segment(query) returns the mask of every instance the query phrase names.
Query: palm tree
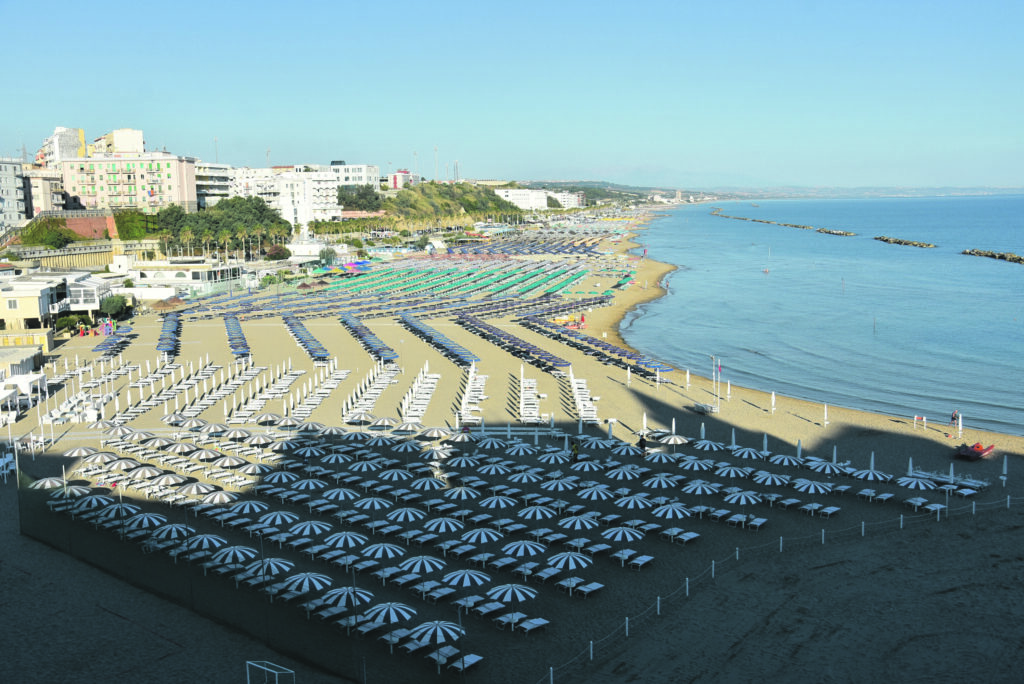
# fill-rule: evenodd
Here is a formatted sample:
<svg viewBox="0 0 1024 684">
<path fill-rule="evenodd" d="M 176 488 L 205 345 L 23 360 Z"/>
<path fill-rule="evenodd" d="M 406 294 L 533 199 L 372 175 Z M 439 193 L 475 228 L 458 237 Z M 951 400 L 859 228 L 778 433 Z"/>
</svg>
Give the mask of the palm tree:
<svg viewBox="0 0 1024 684">
<path fill-rule="evenodd" d="M 192 249 L 192 244 L 195 239 L 195 233 L 190 227 L 186 227 L 181 230 L 180 235 L 180 239 L 182 243 L 189 246 L 189 256 L 193 256 Z"/>
</svg>

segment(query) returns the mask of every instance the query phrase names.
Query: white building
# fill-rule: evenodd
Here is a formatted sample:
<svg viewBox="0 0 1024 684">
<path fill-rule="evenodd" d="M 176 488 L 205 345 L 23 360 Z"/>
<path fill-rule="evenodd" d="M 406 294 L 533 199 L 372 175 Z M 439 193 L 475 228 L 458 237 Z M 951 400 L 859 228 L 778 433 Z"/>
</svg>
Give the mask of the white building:
<svg viewBox="0 0 1024 684">
<path fill-rule="evenodd" d="M 339 186 L 359 186 L 369 184 L 376 189 L 379 177 L 379 167 L 372 165 L 351 165 L 333 163 L 329 165 L 302 165 L 252 169 L 248 168 L 235 169 L 230 181 L 229 196 L 260 197 L 271 207 L 278 210 L 282 217 L 296 226 L 308 225 L 313 221 L 341 221 L 343 208 L 337 204 L 337 190 Z"/>
<path fill-rule="evenodd" d="M 221 200 L 231 196 L 232 182 L 236 172 L 235 168 L 227 164 L 214 163 L 197 161 L 195 173 L 196 183 L 196 197 L 198 209 L 204 209 L 214 206 Z"/>
<path fill-rule="evenodd" d="M 134 209 L 147 213 L 153 213 L 168 205 L 179 205 L 188 212 L 196 211 L 195 159 L 162 152 L 135 153 L 131 152 L 116 152 L 97 156 L 62 160 L 60 166 L 64 190 L 68 193 L 67 209 Z"/>
<path fill-rule="evenodd" d="M 127 154 L 143 154 L 145 150 L 144 134 L 140 129 L 117 129 L 95 139 L 89 148 L 89 156 L 96 156 L 116 154 L 120 153 Z"/>
<path fill-rule="evenodd" d="M 388 189 L 393 190 L 400 190 L 406 187 L 418 184 L 422 182 L 422 178 L 418 174 L 414 174 L 405 169 L 400 169 L 388 176 Z"/>
<path fill-rule="evenodd" d="M 20 160 L 0 158 L 0 242 L 4 239 L 9 230 L 19 227 L 24 223 L 26 216 L 22 164 Z"/>
<path fill-rule="evenodd" d="M 522 188 L 498 188 L 493 191 L 503 199 L 526 211 L 541 211 L 547 209 L 547 192 L 543 190 L 539 190 Z"/>
<path fill-rule="evenodd" d="M 88 154 L 84 130 L 79 128 L 56 127 L 54 133 L 45 140 L 36 154 L 36 163 L 48 167 L 52 167 L 58 164 L 61 160 L 84 157 Z"/>
<path fill-rule="evenodd" d="M 586 206 L 586 197 L 584 192 L 550 192 L 549 190 L 548 195 L 558 201 L 562 208 L 581 208 Z"/>
<path fill-rule="evenodd" d="M 65 196 L 61 171 L 59 167 L 39 167 L 24 165 L 23 169 L 26 190 L 25 201 L 26 218 L 32 218 L 44 211 L 61 211 L 65 209 Z"/>
</svg>

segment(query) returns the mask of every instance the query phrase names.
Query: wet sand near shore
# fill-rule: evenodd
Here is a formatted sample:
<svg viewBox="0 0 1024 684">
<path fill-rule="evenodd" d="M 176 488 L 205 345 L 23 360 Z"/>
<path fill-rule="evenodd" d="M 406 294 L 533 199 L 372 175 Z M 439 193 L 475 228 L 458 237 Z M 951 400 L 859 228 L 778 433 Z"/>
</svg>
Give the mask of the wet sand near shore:
<svg viewBox="0 0 1024 684">
<path fill-rule="evenodd" d="M 768 394 L 734 387 L 715 415 L 699 415 L 691 407 L 714 399 L 710 381 L 680 368 L 659 384 L 627 372 L 505 321 L 494 323 L 572 362 L 575 377 L 586 379 L 602 420 L 613 417 L 612 434 L 631 442 L 643 423 L 695 438 L 703 427 L 709 438 L 759 448 L 766 434 L 770 452 L 812 454 L 866 468 L 873 452 L 878 470 L 902 475 L 911 457 L 916 467 L 946 473 L 954 443 L 996 443 L 998 457 L 976 463 L 955 462 L 956 471 L 993 483 L 976 497 L 980 512 L 970 515 L 970 500 L 953 497 L 954 514 L 940 521 L 915 515 L 898 501 L 914 494 L 891 485 L 899 500 L 884 505 L 856 497 L 863 483 L 849 478 L 835 479 L 853 488 L 848 494 L 807 497 L 842 509 L 829 520 L 758 504 L 755 511 L 769 520 L 760 532 L 695 518 L 676 522 L 702 536 L 687 545 L 671 544 L 654 533 L 628 546 L 656 558 L 639 572 L 604 556 L 575 574 L 606 586 L 586 600 L 535 582 L 540 598 L 522 606 L 523 613 L 552 620 L 547 631 L 526 635 L 496 629 L 488 619 L 413 600 L 407 592 L 359 578 L 383 600 L 402 600 L 417 606 L 423 619 L 463 619 L 468 633 L 460 648 L 486 657 L 463 678 L 489 682 L 540 682 L 554 666 L 556 681 L 741 681 L 767 677 L 783 681 L 862 681 L 882 671 L 916 682 L 953 676 L 1008 682 L 1021 648 L 1019 619 L 1010 607 L 1019 601 L 1024 559 L 1019 552 L 1022 438 L 966 430 L 962 440 L 953 440 L 942 426 L 915 427 L 910 418 L 876 415 L 830 406 L 827 426 L 821 406 L 780 396 L 772 413 Z M 15 532 L 13 484 L 2 488 L 4 551 L 1 557 L 5 613 L 28 634 L 53 637 L 28 639 L 12 661 L 12 671 L 31 681 L 62 681 L 54 673 L 78 667 L 84 680 L 144 673 L 145 681 L 241 680 L 245 659 L 265 659 L 296 669 L 299 683 L 341 680 L 268 649 L 255 640 L 145 592 Z M 483 357 L 477 370 L 488 376 L 482 412 L 488 427 L 515 423 L 513 396 L 520 373 L 539 382 L 541 410 L 572 435 L 578 430 L 574 409 L 562 383 L 456 325 L 433 319 L 429 324 Z M 462 371 L 409 331 L 386 319 L 368 319 L 368 328 L 400 354 L 403 373 L 381 396 L 376 414 L 393 416 L 414 375 L 426 364 L 444 378 L 422 422 L 426 425 L 451 424 Z M 323 626 L 330 640 L 356 657 L 367 657 L 366 681 L 459 681 L 463 677 L 447 670 L 440 677 L 423 655 L 389 654 L 383 643 Z M 310 419 L 340 425 L 341 404 L 373 366 L 370 356 L 333 319 L 311 319 L 306 325 L 350 373 Z M 587 311 L 587 334 L 621 345 L 616 329 L 626 311 L 655 296 L 668 265 L 622 257 L 639 268 L 634 284 L 616 296 L 615 306 Z M 313 364 L 282 327 L 268 320 L 242 321 L 257 366 L 291 365 L 312 375 Z M 179 363 L 205 356 L 222 366 L 230 362 L 221 320 L 185 323 Z M 155 316 L 133 322 L 140 337 L 124 355 L 137 363 L 149 357 L 160 325 Z M 57 474 L 72 460 L 49 454 L 21 464 L 34 477 Z M 56 454 L 99 438 L 75 424 L 52 450 Z M 132 427 L 168 432 L 156 408 L 131 423 Z M 59 352 L 88 359 L 94 340 L 71 340 Z M 791 474 L 764 461 L 743 461 L 716 451 L 715 459 Z M 95 636 L 119 654 L 115 664 L 100 658 Z M 654 471 L 698 477 L 674 467 L 633 461 Z M 611 502 L 582 502 L 602 513 L 623 512 Z M 1004 453 L 1010 458 L 1006 488 L 999 481 Z M 211 421 L 225 419 L 219 404 L 202 415 Z M 590 639 L 599 641 L 593 664 L 585 657 Z M 607 435 L 608 422 L 586 428 L 591 435 Z M 600 541 L 600 529 L 572 534 Z M 1008 495 L 1018 498 L 1010 509 L 996 505 Z M 629 639 L 621 632 L 625 617 L 633 618 Z M 679 592 L 688 577 L 692 582 L 688 600 Z M 660 617 L 652 610 L 658 597 L 664 598 Z M 715 580 L 708 575 L 712 560 L 719 564 Z M 196 586 L 219 586 L 196 575 Z M 932 492 L 923 493 L 931 501 L 946 502 Z M 683 444 L 679 453 L 702 454 Z M 183 569 L 167 564 L 168 576 Z M 637 480 L 622 484 L 640 490 Z M 899 515 L 909 516 L 901 531 Z"/>
</svg>

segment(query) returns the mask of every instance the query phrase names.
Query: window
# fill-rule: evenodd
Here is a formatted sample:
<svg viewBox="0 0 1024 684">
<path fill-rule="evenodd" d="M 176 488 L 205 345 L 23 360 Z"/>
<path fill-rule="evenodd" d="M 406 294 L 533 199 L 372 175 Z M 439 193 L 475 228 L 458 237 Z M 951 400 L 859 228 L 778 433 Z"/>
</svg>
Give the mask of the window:
<svg viewBox="0 0 1024 684">
<path fill-rule="evenodd" d="M 18 301 L 14 299 L 10 299 L 9 301 L 8 299 L 8 309 L 17 309 L 18 307 Z"/>
</svg>

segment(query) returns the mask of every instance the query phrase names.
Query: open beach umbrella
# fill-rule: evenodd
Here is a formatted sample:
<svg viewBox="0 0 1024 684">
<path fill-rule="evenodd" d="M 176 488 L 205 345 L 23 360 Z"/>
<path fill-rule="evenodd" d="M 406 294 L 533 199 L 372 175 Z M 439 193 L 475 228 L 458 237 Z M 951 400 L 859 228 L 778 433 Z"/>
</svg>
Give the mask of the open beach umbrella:
<svg viewBox="0 0 1024 684">
<path fill-rule="evenodd" d="M 160 486 L 168 486 L 172 487 L 187 482 L 188 478 L 182 475 L 175 473 L 166 473 L 151 480 L 151 483 Z"/>
<path fill-rule="evenodd" d="M 187 546 L 188 550 L 205 550 L 218 549 L 227 544 L 227 540 L 219 535 L 209 534 L 198 534 L 188 539 Z"/>
<path fill-rule="evenodd" d="M 536 473 L 526 471 L 513 474 L 508 477 L 509 481 L 518 484 L 526 484 L 538 482 L 544 478 Z"/>
<path fill-rule="evenodd" d="M 56 489 L 50 492 L 50 496 L 53 498 L 62 499 L 75 499 L 89 495 L 91 491 L 89 487 L 78 485 L 69 485 L 67 486 Z"/>
<path fill-rule="evenodd" d="M 82 497 L 78 499 L 74 507 L 77 512 L 94 510 L 100 508 L 111 505 L 114 501 L 112 497 L 100 494 L 95 494 Z"/>
<path fill-rule="evenodd" d="M 212 492 L 203 497 L 202 501 L 204 504 L 221 505 L 232 503 L 238 498 L 239 494 L 235 492 L 231 492 L 220 490 L 218 491 Z"/>
<path fill-rule="evenodd" d="M 721 484 L 709 482 L 702 480 L 692 480 L 685 484 L 681 489 L 684 493 L 701 496 L 711 494 L 715 494 L 719 492 L 721 488 Z"/>
<path fill-rule="evenodd" d="M 871 452 L 870 465 L 868 469 L 860 470 L 854 472 L 853 475 L 856 478 L 868 481 L 888 481 L 892 479 L 892 475 L 879 471 L 875 470 L 875 457 L 874 452 Z"/>
<path fill-rule="evenodd" d="M 380 497 L 365 497 L 357 500 L 353 502 L 353 506 L 360 509 L 373 511 L 389 509 L 395 504 L 391 501 Z"/>
<path fill-rule="evenodd" d="M 392 624 L 410 619 L 418 613 L 415 609 L 403 603 L 397 602 L 384 602 L 373 606 L 364 611 L 363 615 L 371 621 L 376 622 L 382 622 L 386 624 Z"/>
<path fill-rule="evenodd" d="M 452 487 L 444 492 L 445 498 L 457 500 L 466 500 L 475 499 L 480 496 L 480 491 L 473 487 L 464 485 Z"/>
<path fill-rule="evenodd" d="M 497 530 L 490 528 L 475 528 L 464 533 L 459 537 L 462 541 L 473 544 L 481 544 L 496 541 L 503 538 L 504 534 Z"/>
<path fill-rule="evenodd" d="M 657 506 L 652 510 L 652 514 L 657 517 L 669 519 L 683 519 L 691 516 L 692 514 L 686 506 L 678 501 L 668 503 Z"/>
<path fill-rule="evenodd" d="M 35 481 L 28 487 L 32 489 L 52 489 L 60 487 L 64 487 L 68 482 L 62 478 L 54 477 L 46 477 Z"/>
<path fill-rule="evenodd" d="M 360 494 L 353 489 L 345 488 L 332 488 L 321 493 L 322 497 L 330 501 L 341 501 L 352 500 L 360 498 Z"/>
<path fill-rule="evenodd" d="M 410 453 L 423 451 L 420 444 L 414 441 L 402 441 L 392 447 L 392 451 L 396 453 Z"/>
<path fill-rule="evenodd" d="M 204 448 L 193 451 L 189 456 L 190 460 L 207 461 L 212 461 L 221 458 L 229 457 L 223 453 L 214 449 Z M 230 458 L 239 458 L 239 457 L 231 455 Z"/>
<path fill-rule="evenodd" d="M 764 458 L 762 452 L 752 447 L 739 447 L 733 451 L 733 456 L 744 459 L 751 459 L 760 460 Z"/>
<path fill-rule="evenodd" d="M 353 472 L 372 472 L 377 471 L 383 468 L 383 464 L 379 461 L 375 460 L 369 460 L 365 461 L 360 461 L 353 464 L 348 469 Z"/>
<path fill-rule="evenodd" d="M 584 472 L 594 472 L 603 470 L 605 466 L 601 462 L 592 460 L 582 460 L 575 463 L 571 464 L 570 468 L 575 471 Z"/>
<path fill-rule="evenodd" d="M 396 522 L 405 523 L 420 520 L 427 517 L 427 513 L 419 508 L 405 506 L 407 507 L 396 508 L 390 511 L 386 514 L 387 519 Z"/>
<path fill-rule="evenodd" d="M 129 503 L 115 503 L 104 508 L 99 517 L 103 520 L 108 520 L 116 518 L 123 518 L 129 516 L 133 516 L 141 510 L 139 506 Z"/>
<path fill-rule="evenodd" d="M 490 463 L 479 468 L 478 471 L 481 474 L 490 476 L 495 475 L 508 475 L 512 471 L 509 467 L 499 463 Z M 455 467 L 465 467 L 455 462 L 456 460 L 469 461 L 476 460 L 469 457 L 460 457 L 457 459 L 453 459 L 448 463 Z"/>
<path fill-rule="evenodd" d="M 154 466 L 146 465 L 132 469 L 128 475 L 129 479 L 137 480 L 144 479 L 149 479 L 162 476 L 164 471 Z"/>
<path fill-rule="evenodd" d="M 493 600 L 505 603 L 512 602 L 519 602 L 536 597 L 538 593 L 535 588 L 524 585 L 511 583 L 495 586 L 487 591 L 487 596 Z"/>
<path fill-rule="evenodd" d="M 453 443 L 461 443 L 470 442 L 474 441 L 472 435 L 467 432 L 461 432 L 446 438 L 446 441 Z"/>
<path fill-rule="evenodd" d="M 757 471 L 753 476 L 753 480 L 759 484 L 767 486 L 778 486 L 790 484 L 791 477 L 788 475 L 777 474 L 765 471 Z"/>
<path fill-rule="evenodd" d="M 361 553 L 366 557 L 376 559 L 387 559 L 396 558 L 404 556 L 406 552 L 405 548 L 395 544 L 381 542 L 368 545 L 361 549 Z"/>
<path fill-rule="evenodd" d="M 79 446 L 65 451 L 63 455 L 69 458 L 83 458 L 97 452 L 96 448 L 88 446 Z"/>
<path fill-rule="evenodd" d="M 161 526 L 156 529 L 152 534 L 153 538 L 161 540 L 175 540 L 188 537 L 193 535 L 197 532 L 193 527 L 182 524 L 175 523 Z"/>
<path fill-rule="evenodd" d="M 447 621 L 437 621 L 425 622 L 413 629 L 409 636 L 411 640 L 436 645 L 454 641 L 465 634 L 465 630 L 457 624 Z M 442 658 L 437 658 L 437 672 L 440 672 Z"/>
<path fill-rule="evenodd" d="M 365 535 L 351 531 L 340 531 L 327 536 L 324 540 L 325 544 L 334 548 L 343 549 L 355 548 L 366 543 L 369 538 Z"/>
<path fill-rule="evenodd" d="M 146 512 L 137 514 L 132 516 L 125 521 L 126 528 L 131 530 L 140 529 L 154 529 L 166 524 L 167 520 L 166 516 L 156 513 L 150 513 Z"/>
<path fill-rule="evenodd" d="M 276 484 L 289 484 L 302 478 L 299 474 L 288 471 L 280 470 L 266 475 L 263 479 L 263 483 Z"/>
<path fill-rule="evenodd" d="M 121 458 L 107 463 L 107 469 L 117 471 L 127 471 L 140 466 L 141 464 L 137 460 L 130 458 Z"/>
<path fill-rule="evenodd" d="M 349 415 L 345 421 L 347 423 L 351 425 L 368 425 L 376 420 L 376 416 L 364 411 L 360 411 Z"/>
<path fill-rule="evenodd" d="M 236 545 L 234 546 L 227 546 L 220 549 L 213 555 L 212 560 L 229 565 L 233 565 L 240 564 L 251 561 L 259 555 L 257 550 L 247 546 Z"/>
<path fill-rule="evenodd" d="M 776 454 L 767 459 L 772 463 L 778 465 L 789 467 L 798 467 L 804 464 L 804 460 L 803 458 L 791 455 L 780 454 Z"/>
<path fill-rule="evenodd" d="M 725 502 L 731 505 L 738 505 L 745 509 L 745 506 L 760 503 L 762 500 L 761 496 L 754 492 L 750 491 L 741 491 L 728 494 L 724 499 Z"/>
<path fill-rule="evenodd" d="M 119 459 L 116 455 L 110 452 L 100 451 L 91 454 L 83 458 L 83 462 L 93 464 L 105 464 Z"/>
<path fill-rule="evenodd" d="M 377 435 L 365 441 L 366 446 L 375 448 L 382 447 L 388 447 L 395 444 L 396 440 L 390 437 L 382 435 Z"/>
<path fill-rule="evenodd" d="M 421 432 L 419 436 L 432 440 L 439 440 L 451 438 L 451 432 L 445 428 L 439 427 L 431 427 Z"/>
<path fill-rule="evenodd" d="M 620 456 L 639 456 L 643 454 L 643 449 L 634 445 L 624 443 L 611 449 L 611 453 Z"/>
<path fill-rule="evenodd" d="M 284 581 L 286 590 L 292 592 L 303 594 L 328 588 L 333 584 L 333 579 L 329 576 L 321 573 L 309 572 L 301 572 L 287 577 Z"/>
<path fill-rule="evenodd" d="M 408 572 L 420 574 L 424 574 L 438 570 L 443 569 L 447 563 L 443 560 L 432 556 L 422 555 L 410 557 L 400 562 L 399 567 Z"/>
<path fill-rule="evenodd" d="M 476 446 L 480 448 L 489 450 L 498 449 L 506 448 L 506 442 L 497 438 L 491 437 L 486 437 L 477 442 Z"/>
<path fill-rule="evenodd" d="M 715 461 L 710 459 L 702 459 L 695 457 L 690 456 L 682 458 L 678 463 L 680 469 L 692 471 L 706 471 L 713 470 L 716 466 Z"/>
<path fill-rule="evenodd" d="M 232 455 L 227 455 L 225 456 L 221 456 L 210 464 L 219 468 L 234 468 L 248 464 L 248 461 L 238 456 Z"/>
<path fill-rule="evenodd" d="M 267 502 L 257 500 L 236 501 L 230 508 L 232 512 L 241 515 L 247 515 L 261 513 L 267 511 L 270 506 Z"/>
<path fill-rule="evenodd" d="M 390 468 L 381 471 L 377 476 L 382 480 L 389 481 L 400 481 L 412 479 L 416 476 L 410 471 L 403 468 Z"/>
<path fill-rule="evenodd" d="M 414 480 L 408 485 L 414 489 L 428 491 L 436 490 L 445 488 L 446 486 L 445 482 L 434 477 L 422 477 Z"/>
<path fill-rule="evenodd" d="M 298 522 L 300 518 L 298 514 L 290 511 L 279 510 L 266 513 L 258 518 L 258 522 L 275 527 L 289 525 Z"/>
<path fill-rule="evenodd" d="M 495 508 L 502 509 L 512 507 L 517 505 L 518 501 L 512 497 L 501 495 L 493 495 L 495 496 L 486 497 L 477 501 L 478 505 L 485 508 Z"/>
<path fill-rule="evenodd" d="M 574 551 L 566 551 L 554 555 L 548 558 L 548 564 L 553 567 L 560 569 L 564 569 L 575 570 L 581 568 L 587 567 L 592 564 L 593 559 L 585 554 Z"/>
<path fill-rule="evenodd" d="M 268 435 L 264 434 L 256 434 L 246 440 L 246 443 L 251 445 L 260 447 L 267 446 L 274 443 L 274 439 Z"/>
<path fill-rule="evenodd" d="M 923 491 L 936 489 L 937 486 L 935 482 L 925 477 L 909 476 L 905 476 L 897 479 L 897 484 L 903 487 L 914 490 L 921 490 Z"/>
<path fill-rule="evenodd" d="M 350 456 L 343 453 L 333 452 L 320 458 L 321 463 L 332 465 L 349 463 L 354 459 Z"/>
<path fill-rule="evenodd" d="M 294 450 L 294 454 L 302 458 L 311 458 L 323 456 L 327 453 L 325 449 L 317 446 L 303 446 Z"/>
<path fill-rule="evenodd" d="M 479 586 L 491 581 L 491 577 L 485 573 L 472 569 L 461 569 L 445 574 L 442 579 L 443 583 L 450 586 L 464 588 L 466 587 Z"/>
<path fill-rule="evenodd" d="M 289 527 L 289 531 L 294 534 L 305 537 L 323 534 L 331 530 L 332 526 L 327 522 L 316 520 L 310 520 L 297 523 Z"/>
<path fill-rule="evenodd" d="M 578 486 L 575 480 L 567 478 L 555 478 L 547 481 L 541 484 L 541 488 L 550 491 L 560 492 L 575 490 Z"/>
<path fill-rule="evenodd" d="M 647 497 L 645 493 L 638 493 L 617 498 L 614 504 L 628 510 L 652 508 L 655 504 Z"/>
<path fill-rule="evenodd" d="M 556 512 L 554 509 L 543 505 L 530 505 L 518 511 L 517 516 L 529 520 L 538 520 L 551 518 L 555 516 Z"/>
<path fill-rule="evenodd" d="M 327 481 L 316 478 L 307 478 L 305 479 L 300 479 L 293 482 L 289 485 L 291 489 L 298 491 L 313 491 L 327 488 L 329 483 Z"/>
<path fill-rule="evenodd" d="M 537 447 L 521 443 L 516 443 L 506 449 L 506 454 L 510 456 L 517 457 L 536 454 L 540 449 Z"/>
<path fill-rule="evenodd" d="M 395 426 L 392 430 L 392 434 L 401 434 L 405 435 L 417 433 L 425 429 L 422 424 L 414 421 L 406 421 Z"/>
<path fill-rule="evenodd" d="M 629 527 L 611 527 L 601 532 L 602 537 L 616 543 L 638 541 L 644 537 L 644 533 L 637 529 Z"/>
<path fill-rule="evenodd" d="M 238 468 L 237 471 L 242 474 L 253 476 L 261 476 L 273 471 L 273 467 L 266 464 L 254 463 L 248 463 Z"/>
<path fill-rule="evenodd" d="M 251 563 L 245 568 L 250 572 L 266 576 L 275 576 L 291 570 L 294 566 L 293 562 L 289 560 L 281 558 L 269 557 Z"/>
<path fill-rule="evenodd" d="M 609 489 L 607 485 L 601 484 L 591 486 L 579 489 L 575 492 L 579 497 L 588 500 L 606 500 L 615 498 L 615 494 Z"/>
<path fill-rule="evenodd" d="M 337 606 L 345 608 L 358 606 L 371 602 L 374 597 L 373 593 L 367 590 L 352 586 L 345 586 L 332 589 L 324 593 L 321 598 L 325 605 L 332 606 Z"/>
<path fill-rule="evenodd" d="M 547 549 L 546 545 L 536 541 L 526 540 L 519 540 L 502 546 L 502 552 L 507 555 L 517 557 L 534 556 L 545 552 Z"/>
<path fill-rule="evenodd" d="M 585 515 L 574 515 L 560 519 L 558 523 L 560 527 L 572 530 L 587 530 L 595 528 L 600 524 L 598 520 L 591 516 Z"/>
<path fill-rule="evenodd" d="M 464 528 L 465 524 L 461 521 L 455 518 L 448 517 L 432 518 L 424 524 L 424 528 L 431 532 L 440 534 L 458 531 Z"/>
<path fill-rule="evenodd" d="M 253 435 L 250 431 L 240 428 L 233 428 L 225 432 L 223 436 L 229 440 L 240 441 L 246 440 Z"/>
<path fill-rule="evenodd" d="M 571 462 L 571 454 L 568 452 L 559 450 L 561 451 L 551 451 L 540 455 L 537 460 L 542 463 L 549 464 L 565 464 Z"/>
<path fill-rule="evenodd" d="M 642 474 L 640 470 L 637 466 L 631 464 L 614 467 L 604 471 L 604 475 L 610 479 L 619 480 L 631 480 L 639 478 Z"/>
<path fill-rule="evenodd" d="M 645 462 L 660 464 L 676 463 L 679 459 L 680 455 L 673 453 L 668 453 L 658 450 L 651 450 L 644 458 Z"/>
<path fill-rule="evenodd" d="M 830 493 L 833 486 L 829 483 L 824 483 L 801 478 L 793 481 L 793 488 L 803 493 L 812 494 L 823 494 Z"/>
<path fill-rule="evenodd" d="M 184 485 L 177 489 L 177 493 L 189 496 L 204 496 L 218 490 L 216 486 L 205 483 L 197 482 Z"/>
<path fill-rule="evenodd" d="M 733 465 L 725 465 L 716 469 L 715 474 L 720 477 L 737 478 L 747 478 L 753 471 L 752 469 Z"/>
<path fill-rule="evenodd" d="M 324 424 L 314 421 L 307 421 L 299 424 L 295 427 L 297 432 L 320 432 L 324 430 L 326 426 Z"/>
<path fill-rule="evenodd" d="M 674 476 L 667 473 L 658 473 L 642 482 L 643 486 L 653 488 L 671 488 L 676 486 L 677 480 L 680 476 Z"/>
</svg>

